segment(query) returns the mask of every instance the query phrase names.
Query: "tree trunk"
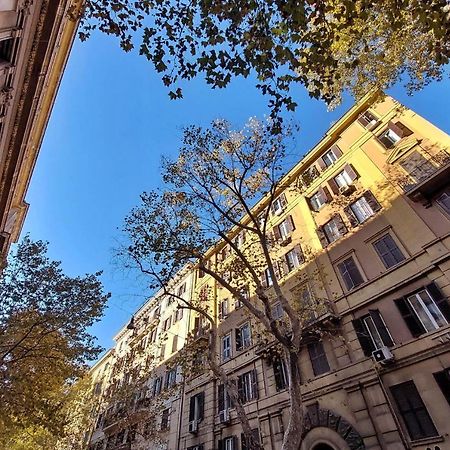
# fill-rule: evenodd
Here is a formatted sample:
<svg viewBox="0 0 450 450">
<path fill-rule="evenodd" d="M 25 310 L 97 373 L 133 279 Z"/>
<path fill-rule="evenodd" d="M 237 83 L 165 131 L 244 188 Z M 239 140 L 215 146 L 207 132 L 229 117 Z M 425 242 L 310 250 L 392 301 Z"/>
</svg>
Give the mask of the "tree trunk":
<svg viewBox="0 0 450 450">
<path fill-rule="evenodd" d="M 282 446 L 282 450 L 299 450 L 302 441 L 303 427 L 303 417 L 304 419 L 301 388 L 301 382 L 299 366 L 299 352 L 295 351 L 289 351 L 287 355 L 288 361 L 289 383 L 290 403 L 288 424 L 285 430 L 283 442 Z"/>
</svg>

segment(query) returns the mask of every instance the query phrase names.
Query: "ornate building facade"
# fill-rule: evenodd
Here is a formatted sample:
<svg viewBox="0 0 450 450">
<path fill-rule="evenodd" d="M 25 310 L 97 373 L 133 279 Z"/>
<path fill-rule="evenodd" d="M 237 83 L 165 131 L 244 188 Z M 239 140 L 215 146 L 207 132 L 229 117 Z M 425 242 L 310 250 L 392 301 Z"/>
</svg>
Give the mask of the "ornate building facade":
<svg viewBox="0 0 450 450">
<path fill-rule="evenodd" d="M 301 384 L 306 414 L 302 450 L 418 449 L 423 450 L 450 450 L 450 250 L 450 137 L 417 114 L 388 97 L 376 104 L 369 95 L 345 114 L 301 161 L 285 175 L 282 185 L 286 187 L 273 202 L 269 225 L 271 235 L 278 242 L 276 259 L 280 262 L 277 276 L 293 304 L 312 304 L 310 321 L 323 327 L 324 334 L 305 339 L 301 359 Z M 191 295 L 196 295 L 207 287 L 213 298 L 212 307 L 218 323 L 219 342 L 216 351 L 221 368 L 237 379 L 239 393 L 256 436 L 267 450 L 279 450 L 288 418 L 288 379 L 283 359 L 268 357 L 269 341 L 263 347 L 257 337 L 259 326 L 253 317 L 210 277 L 193 269 Z M 165 417 L 158 443 L 147 442 L 145 448 L 179 450 L 244 450 L 246 446 L 239 420 L 223 386 L 208 372 L 181 380 L 183 388 L 177 398 L 160 414 Z M 141 438 L 128 439 L 116 431 L 111 432 L 97 421 L 91 441 L 91 449 L 137 448 Z M 229 258 L 229 249 L 219 244 L 206 255 L 215 264 Z M 107 363 L 114 365 L 118 345 L 93 368 L 94 379 Z M 185 331 L 198 332 L 201 320 L 191 311 Z M 260 275 L 270 296 L 272 280 L 264 272 Z M 159 375 L 152 371 L 148 375 L 148 387 L 153 386 Z M 274 302 L 272 314 L 282 320 L 283 312 Z M 110 385 L 105 374 L 99 393 Z M 239 245 L 245 245 L 245 236 L 235 236 Z M 326 308 L 313 309 L 324 298 Z M 171 331 L 160 320 L 158 329 Z M 149 402 L 158 395 L 153 390 L 149 395 Z"/>
<path fill-rule="evenodd" d="M 2 0 L 0 4 L 0 264 L 4 265 L 9 247 L 19 236 L 28 208 L 25 197 L 28 186 L 59 85 L 77 28 L 77 22 L 69 19 L 68 13 L 75 7 L 75 3 L 69 0 Z"/>
</svg>

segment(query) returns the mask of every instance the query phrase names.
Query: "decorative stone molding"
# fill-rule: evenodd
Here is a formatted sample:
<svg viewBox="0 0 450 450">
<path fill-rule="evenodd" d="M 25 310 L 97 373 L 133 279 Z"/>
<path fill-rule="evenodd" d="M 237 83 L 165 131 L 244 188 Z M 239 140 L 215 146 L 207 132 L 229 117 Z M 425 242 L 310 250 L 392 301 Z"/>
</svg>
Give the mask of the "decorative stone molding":
<svg viewBox="0 0 450 450">
<path fill-rule="evenodd" d="M 348 421 L 341 416 L 328 409 L 320 409 L 317 402 L 307 407 L 307 412 L 304 418 L 303 439 L 306 437 L 309 432 L 316 428 L 321 427 L 330 429 L 338 434 L 343 439 L 350 450 L 365 450 L 365 446 L 362 437 Z"/>
</svg>

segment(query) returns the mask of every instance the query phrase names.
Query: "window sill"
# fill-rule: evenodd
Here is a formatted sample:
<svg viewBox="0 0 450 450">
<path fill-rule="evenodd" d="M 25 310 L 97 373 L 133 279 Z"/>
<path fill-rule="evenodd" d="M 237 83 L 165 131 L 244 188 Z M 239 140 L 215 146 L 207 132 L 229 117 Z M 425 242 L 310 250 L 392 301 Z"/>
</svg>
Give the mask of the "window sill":
<svg viewBox="0 0 450 450">
<path fill-rule="evenodd" d="M 417 447 L 436 443 L 443 442 L 445 440 L 443 436 L 439 435 L 440 436 L 436 436 L 415 440 L 411 441 L 411 447 Z"/>
</svg>

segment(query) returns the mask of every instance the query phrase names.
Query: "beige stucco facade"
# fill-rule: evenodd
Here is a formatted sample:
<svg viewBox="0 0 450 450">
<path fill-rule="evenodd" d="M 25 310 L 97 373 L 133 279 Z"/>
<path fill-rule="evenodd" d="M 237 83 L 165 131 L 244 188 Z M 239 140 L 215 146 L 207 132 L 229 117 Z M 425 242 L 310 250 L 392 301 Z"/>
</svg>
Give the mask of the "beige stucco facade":
<svg viewBox="0 0 450 450">
<path fill-rule="evenodd" d="M 281 231 L 282 245 L 277 247 L 277 259 L 282 262 L 277 276 L 292 303 L 327 299 L 326 307 L 315 314 L 314 322 L 324 329 L 322 340 L 306 339 L 301 359 L 301 383 L 306 414 L 303 449 L 395 449 L 412 448 L 427 450 L 450 449 L 450 267 L 450 137 L 420 116 L 388 97 L 376 104 L 369 94 L 341 118 L 324 137 L 282 180 L 280 194 L 285 197 L 270 219 L 271 232 L 280 240 L 280 225 L 289 218 L 290 227 Z M 280 450 L 287 418 L 289 398 L 278 367 L 267 356 L 257 339 L 258 325 L 245 309 L 235 304 L 227 291 L 197 271 L 194 275 L 194 293 L 209 285 L 214 313 L 218 319 L 219 335 L 229 340 L 220 341 L 217 353 L 224 371 L 240 378 L 248 392 L 245 409 L 266 450 Z M 166 448 L 173 450 L 237 450 L 242 448 L 241 427 L 234 408 L 223 399 L 217 380 L 207 373 L 184 381 L 183 399 L 174 402 Z M 191 425 L 190 398 L 201 393 L 204 399 L 203 413 L 194 430 Z M 224 254 L 219 246 L 208 254 L 214 264 Z M 292 250 L 299 252 L 295 262 L 286 255 Z M 193 312 L 190 318 L 190 328 L 197 326 Z M 225 311 L 221 305 L 226 298 L 228 302 Z"/>
</svg>

